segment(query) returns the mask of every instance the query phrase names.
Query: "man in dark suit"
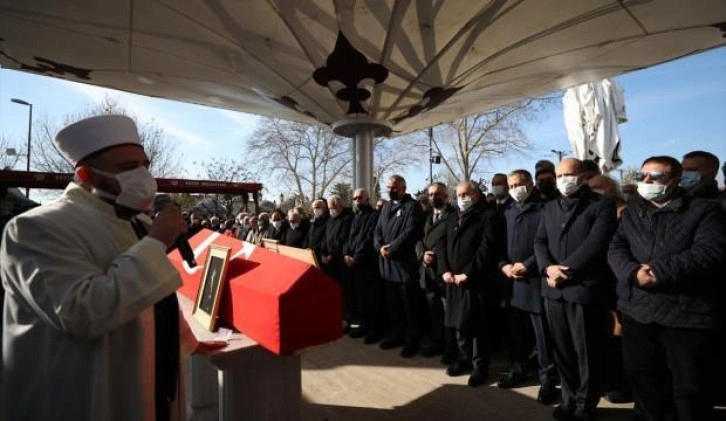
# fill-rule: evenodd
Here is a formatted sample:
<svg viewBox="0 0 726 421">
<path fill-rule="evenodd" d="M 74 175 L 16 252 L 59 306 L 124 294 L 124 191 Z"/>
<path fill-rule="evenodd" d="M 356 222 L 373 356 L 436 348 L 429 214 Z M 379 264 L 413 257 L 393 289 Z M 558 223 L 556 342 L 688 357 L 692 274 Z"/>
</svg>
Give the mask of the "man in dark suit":
<svg viewBox="0 0 726 421">
<path fill-rule="evenodd" d="M 322 266 L 322 252 L 325 236 L 325 232 L 328 220 L 330 216 L 327 206 L 327 201 L 320 199 L 318 199 L 312 202 L 313 218 L 310 223 L 308 237 L 305 243 L 305 248 L 313 249 L 318 263 Z"/>
<path fill-rule="evenodd" d="M 556 169 L 557 186 L 562 196 L 546 203 L 535 241 L 534 249 L 538 267 L 544 276 L 542 293 L 553 345 L 554 357 L 560 376 L 562 391 L 562 404 L 557 407 L 553 415 L 558 419 L 588 420 L 592 417 L 600 398 L 601 365 L 600 360 L 601 337 L 604 333 L 601 300 L 607 273 L 607 248 L 617 223 L 614 203 L 600 195 L 594 193 L 583 180 L 581 161 L 573 158 L 562 159 Z"/>
<path fill-rule="evenodd" d="M 406 192 L 406 180 L 397 174 L 389 178 L 386 183 L 390 201 L 383 206 L 378 219 L 374 239 L 375 248 L 379 253 L 379 267 L 381 276 L 386 282 L 386 293 L 391 329 L 379 346 L 383 349 L 389 349 L 402 345 L 401 357 L 409 358 L 417 354 L 420 346 L 421 324 L 423 303 L 425 299 L 424 292 L 419 283 L 418 268 L 419 264 L 416 254 L 415 246 L 422 236 L 423 226 L 423 212 L 419 203 Z"/>
<path fill-rule="evenodd" d="M 504 211 L 507 248 L 505 259 L 499 263 L 500 270 L 512 285 L 510 317 L 510 346 L 511 370 L 508 376 L 498 382 L 498 387 L 507 389 L 518 386 L 528 380 L 526 370 L 529 354 L 532 348 L 531 338 L 533 332 L 538 356 L 540 389 L 538 396 L 538 402 L 549 405 L 556 400 L 555 368 L 551 356 L 551 341 L 542 308 L 541 279 L 534 253 L 534 238 L 540 223 L 544 202 L 535 188 L 531 174 L 525 170 L 515 170 L 508 177 L 509 192 L 514 203 Z"/>
<path fill-rule="evenodd" d="M 343 251 L 343 259 L 350 272 L 356 313 L 360 323 L 359 327 L 352 329 L 349 336 L 353 338 L 365 337 L 364 342 L 370 344 L 377 342 L 382 338 L 385 327 L 385 292 L 383 283 L 378 272 L 377 261 L 377 254 L 373 245 L 373 240 L 378 214 L 370 204 L 369 195 L 365 189 L 359 188 L 353 192 L 353 200 L 355 215 L 352 222 L 348 239 Z"/>
<path fill-rule="evenodd" d="M 304 248 L 306 239 L 307 239 L 309 233 L 310 223 L 300 211 L 296 209 L 290 209 L 288 212 L 288 219 L 289 223 L 282 239 L 281 244 L 292 247 L 300 248 Z"/>
<path fill-rule="evenodd" d="M 344 248 L 348 240 L 353 216 L 352 210 L 344 206 L 342 198 L 337 195 L 331 195 L 327 200 L 330 216 L 326 224 L 324 241 L 321 253 L 322 257 L 323 270 L 341 285 L 343 296 L 343 323 L 344 331 L 349 332 L 354 321 L 354 299 L 349 270 L 344 262 Z"/>
<path fill-rule="evenodd" d="M 418 242 L 416 249 L 421 265 L 419 270 L 420 274 L 420 284 L 426 291 L 426 295 L 430 320 L 430 343 L 422 349 L 421 354 L 425 357 L 431 357 L 443 353 L 442 363 L 448 365 L 454 362 L 457 354 L 457 348 L 454 331 L 444 326 L 445 312 L 445 284 L 436 271 L 437 261 L 437 254 L 442 252 L 441 248 L 445 246 L 446 226 L 445 221 L 451 213 L 457 211 L 448 202 L 447 185 L 437 182 L 429 187 L 427 192 L 433 209 L 426 217 L 423 239 Z"/>
<path fill-rule="evenodd" d="M 509 302 L 512 292 L 512 286 L 510 281 L 498 270 L 493 274 L 492 293 L 487 295 L 487 319 L 492 321 L 490 333 L 492 338 L 491 345 L 496 349 L 504 349 L 507 343 L 515 338 L 508 338 L 509 334 L 507 327 L 510 316 Z M 506 174 L 498 173 L 492 177 L 491 183 L 494 200 L 490 205 L 496 212 L 493 222 L 493 230 L 495 250 L 490 251 L 496 262 L 504 260 L 506 244 L 506 223 L 504 215 L 506 210 L 513 204 L 513 199 L 509 196 L 508 178 Z M 498 254 L 495 258 L 494 253 Z"/>
<path fill-rule="evenodd" d="M 719 289 L 724 281 L 723 269 L 726 258 L 726 222 L 720 206 L 712 200 L 695 198 L 678 186 L 682 172 L 681 164 L 672 157 L 656 156 L 646 160 L 637 176 L 640 200 L 626 209 L 609 249 L 609 262 L 617 278 L 618 309 L 622 315 L 624 365 L 632 387 L 639 419 L 658 420 L 676 418 L 680 420 L 709 420 L 713 414 L 713 377 L 716 372 L 716 333 L 720 326 Z"/>
<path fill-rule="evenodd" d="M 446 221 L 446 245 L 442 249 L 444 255 L 439 257 L 439 271 L 446 286 L 446 325 L 455 329 L 459 350 L 460 358 L 447 369 L 448 376 L 456 376 L 472 372 L 467 383 L 473 387 L 481 386 L 487 379 L 490 360 L 489 345 L 485 327 L 492 321 L 485 320 L 485 296 L 490 287 L 492 273 L 496 270 L 496 262 L 492 261 L 493 236 L 492 223 L 494 211 L 481 203 L 481 195 L 476 186 L 470 180 L 458 184 L 456 191 L 459 210 L 450 214 Z"/>
</svg>

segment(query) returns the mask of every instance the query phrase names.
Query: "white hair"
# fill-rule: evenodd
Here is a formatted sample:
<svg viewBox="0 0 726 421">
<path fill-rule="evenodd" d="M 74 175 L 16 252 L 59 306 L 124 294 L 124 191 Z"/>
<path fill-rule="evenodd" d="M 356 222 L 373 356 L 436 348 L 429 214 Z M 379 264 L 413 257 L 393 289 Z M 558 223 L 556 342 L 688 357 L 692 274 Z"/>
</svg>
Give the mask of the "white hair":
<svg viewBox="0 0 726 421">
<path fill-rule="evenodd" d="M 335 204 L 336 205 L 343 206 L 343 198 L 338 195 L 332 195 L 328 197 L 327 200 L 329 203 L 331 202 Z"/>
</svg>

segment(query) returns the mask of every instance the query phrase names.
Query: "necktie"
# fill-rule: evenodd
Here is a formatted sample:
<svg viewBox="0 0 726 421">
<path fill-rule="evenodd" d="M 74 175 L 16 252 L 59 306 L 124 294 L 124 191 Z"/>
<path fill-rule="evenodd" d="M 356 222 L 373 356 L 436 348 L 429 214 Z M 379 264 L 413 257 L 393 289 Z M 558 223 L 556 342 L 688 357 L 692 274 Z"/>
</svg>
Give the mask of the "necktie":
<svg viewBox="0 0 726 421">
<path fill-rule="evenodd" d="M 434 217 L 433 222 L 435 223 L 439 221 L 440 217 L 440 212 L 436 212 L 435 214 L 434 212 Z"/>
</svg>

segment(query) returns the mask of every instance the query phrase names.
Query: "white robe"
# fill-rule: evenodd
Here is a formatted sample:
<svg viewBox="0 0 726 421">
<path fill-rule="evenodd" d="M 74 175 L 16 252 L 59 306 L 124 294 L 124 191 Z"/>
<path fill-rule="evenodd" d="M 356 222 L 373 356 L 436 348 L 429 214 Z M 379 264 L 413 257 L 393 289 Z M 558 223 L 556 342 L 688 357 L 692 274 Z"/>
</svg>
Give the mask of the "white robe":
<svg viewBox="0 0 726 421">
<path fill-rule="evenodd" d="M 21 215 L 8 223 L 0 252 L 2 282 L 6 291 L 3 324 L 3 355 L 4 397 L 7 419 L 38 420 L 109 421 L 125 420 L 154 421 L 154 303 L 174 292 L 181 284 L 180 276 L 167 258 L 163 244 L 149 237 L 139 240 L 129 222 L 117 218 L 113 208 L 72 182 L 59 200 Z M 180 317 L 182 343 L 193 347 L 196 342 L 184 320 Z M 180 398 L 172 411 L 176 419 L 183 419 L 183 402 Z"/>
</svg>

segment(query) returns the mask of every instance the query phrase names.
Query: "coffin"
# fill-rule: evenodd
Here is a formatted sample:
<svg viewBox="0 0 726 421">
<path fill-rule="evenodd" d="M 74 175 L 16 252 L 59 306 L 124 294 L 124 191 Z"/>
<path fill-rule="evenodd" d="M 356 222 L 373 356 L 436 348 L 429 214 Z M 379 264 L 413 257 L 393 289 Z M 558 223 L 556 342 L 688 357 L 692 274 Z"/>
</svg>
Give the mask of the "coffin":
<svg viewBox="0 0 726 421">
<path fill-rule="evenodd" d="M 183 285 L 179 292 L 194 301 L 200 284 L 209 245 L 213 244 L 231 248 L 227 282 L 223 291 L 218 315 L 223 324 L 229 324 L 275 354 L 289 355 L 307 347 L 331 342 L 342 336 L 342 303 L 340 287 L 320 270 L 304 262 L 269 251 L 251 244 L 205 229 L 188 240 L 199 264 L 194 268 L 189 268 L 176 250 L 170 253 L 169 258 L 181 274 Z"/>
</svg>

